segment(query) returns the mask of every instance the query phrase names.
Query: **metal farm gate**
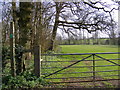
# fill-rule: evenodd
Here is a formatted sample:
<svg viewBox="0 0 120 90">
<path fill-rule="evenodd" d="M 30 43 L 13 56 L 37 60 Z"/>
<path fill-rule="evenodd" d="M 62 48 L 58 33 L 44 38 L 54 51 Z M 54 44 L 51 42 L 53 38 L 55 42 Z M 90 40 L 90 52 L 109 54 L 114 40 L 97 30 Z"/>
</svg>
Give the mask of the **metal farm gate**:
<svg viewBox="0 0 120 90">
<path fill-rule="evenodd" d="M 116 52 L 110 52 L 108 53 L 85 53 L 67 54 L 42 54 L 41 59 L 42 57 L 41 66 L 41 76 L 49 82 L 50 82 L 53 87 L 58 87 L 58 85 L 64 87 L 101 87 L 119 87 L 120 83 L 119 84 L 120 78 L 120 59 L 118 56 L 120 53 Z"/>
</svg>

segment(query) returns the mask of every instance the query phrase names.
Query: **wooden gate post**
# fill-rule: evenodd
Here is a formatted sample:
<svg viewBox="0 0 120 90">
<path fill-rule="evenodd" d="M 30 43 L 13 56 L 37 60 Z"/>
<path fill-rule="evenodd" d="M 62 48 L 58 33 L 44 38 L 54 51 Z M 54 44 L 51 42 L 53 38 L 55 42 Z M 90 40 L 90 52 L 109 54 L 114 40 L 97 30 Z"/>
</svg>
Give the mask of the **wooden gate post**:
<svg viewBox="0 0 120 90">
<path fill-rule="evenodd" d="M 10 53 L 11 67 L 11 72 L 12 76 L 15 76 L 15 67 L 14 54 L 14 22 L 10 22 Z"/>
<path fill-rule="evenodd" d="M 34 49 L 34 70 L 35 76 L 40 77 L 40 47 L 39 46 L 35 46 Z"/>
</svg>

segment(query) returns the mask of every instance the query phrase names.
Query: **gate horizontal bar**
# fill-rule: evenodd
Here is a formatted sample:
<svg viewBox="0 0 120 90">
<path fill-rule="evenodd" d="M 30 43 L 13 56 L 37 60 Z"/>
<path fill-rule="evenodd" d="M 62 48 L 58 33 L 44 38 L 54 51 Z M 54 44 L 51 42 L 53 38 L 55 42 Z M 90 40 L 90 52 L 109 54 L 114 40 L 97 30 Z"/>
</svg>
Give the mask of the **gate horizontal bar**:
<svg viewBox="0 0 120 90">
<path fill-rule="evenodd" d="M 44 78 L 47 79 L 64 79 L 77 78 L 89 78 L 94 79 L 92 77 L 94 76 L 89 76 L 87 77 L 69 77 L 57 78 Z M 118 75 L 106 75 L 101 77 L 105 77 L 116 76 L 120 76 Z M 95 76 L 95 78 L 96 78 L 96 77 Z"/>
<path fill-rule="evenodd" d="M 82 66 L 70 67 L 71 68 L 78 68 L 91 67 L 101 67 L 114 66 L 118 66 L 116 65 L 101 65 L 97 66 Z M 64 68 L 62 67 L 45 67 L 47 68 L 43 68 L 41 69 L 45 69 L 58 68 Z"/>
<path fill-rule="evenodd" d="M 71 74 L 84 73 L 93 73 L 93 71 L 89 72 L 74 72 L 68 73 L 70 72 L 66 73 L 56 73 L 59 74 Z M 95 71 L 95 73 L 100 72 L 111 72 L 120 71 L 120 70 L 108 70 L 106 71 Z M 41 75 L 45 75 L 50 73 L 44 73 Z"/>
<path fill-rule="evenodd" d="M 43 61 L 45 60 L 41 61 L 44 63 L 49 62 L 75 62 L 79 60 L 69 61 Z M 120 60 L 120 59 L 108 59 L 111 60 Z M 100 61 L 104 59 L 98 59 L 100 60 L 94 60 L 96 61 Z M 84 60 L 87 61 L 94 61 L 92 60 Z M 62 59 L 61 58 L 61 60 L 62 60 Z"/>
<path fill-rule="evenodd" d="M 69 77 L 57 78 L 44 78 L 47 79 L 65 79 L 76 78 L 92 78 L 94 76 L 90 76 L 88 77 Z"/>
<path fill-rule="evenodd" d="M 40 54 L 43 56 L 53 56 L 66 55 L 85 55 L 98 54 L 120 54 L 120 52 L 106 52 L 104 53 L 73 53 L 61 54 Z"/>
<path fill-rule="evenodd" d="M 65 83 L 74 83 L 87 82 L 93 82 L 93 80 L 89 80 L 85 81 L 80 81 L 68 82 L 49 82 L 54 84 Z M 120 80 L 120 79 L 103 79 L 99 80 L 95 80 L 94 82 L 101 81 L 109 81 L 116 80 Z"/>
</svg>

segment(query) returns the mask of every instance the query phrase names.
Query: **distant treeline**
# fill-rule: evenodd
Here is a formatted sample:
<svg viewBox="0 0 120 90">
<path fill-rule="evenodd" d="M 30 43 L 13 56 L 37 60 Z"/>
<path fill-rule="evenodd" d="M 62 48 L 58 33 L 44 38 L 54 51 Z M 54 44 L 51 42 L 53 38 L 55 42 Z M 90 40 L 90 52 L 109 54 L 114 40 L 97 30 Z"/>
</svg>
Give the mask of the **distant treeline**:
<svg viewBox="0 0 120 90">
<path fill-rule="evenodd" d="M 58 40 L 58 43 L 61 45 L 82 45 L 80 44 L 87 45 L 120 45 L 120 41 L 119 38 L 112 39 L 108 38 L 99 38 L 97 39 L 91 38 L 87 39 L 70 39 Z"/>
</svg>

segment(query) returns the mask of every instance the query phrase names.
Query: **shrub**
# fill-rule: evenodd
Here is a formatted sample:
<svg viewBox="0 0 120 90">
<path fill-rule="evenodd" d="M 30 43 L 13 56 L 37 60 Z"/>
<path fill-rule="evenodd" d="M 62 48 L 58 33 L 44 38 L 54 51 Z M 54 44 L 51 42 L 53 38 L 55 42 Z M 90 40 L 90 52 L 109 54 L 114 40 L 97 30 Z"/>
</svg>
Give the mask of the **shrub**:
<svg viewBox="0 0 120 90">
<path fill-rule="evenodd" d="M 20 73 L 22 74 L 15 76 L 17 77 L 12 77 L 11 75 L 5 76 L 3 78 L 2 84 L 3 82 L 2 87 L 3 90 L 6 89 L 12 90 L 10 89 L 14 90 L 13 89 L 28 88 L 37 88 L 35 87 L 39 88 L 43 88 L 41 87 L 48 85 L 49 83 L 45 81 L 45 80 L 41 78 L 36 78 L 38 77 L 34 76 L 35 75 L 27 71 L 23 72 L 25 73 Z"/>
</svg>

